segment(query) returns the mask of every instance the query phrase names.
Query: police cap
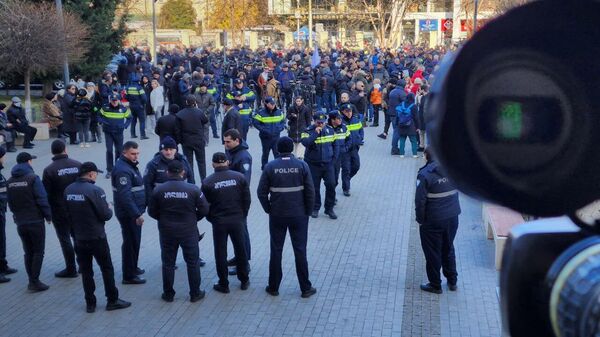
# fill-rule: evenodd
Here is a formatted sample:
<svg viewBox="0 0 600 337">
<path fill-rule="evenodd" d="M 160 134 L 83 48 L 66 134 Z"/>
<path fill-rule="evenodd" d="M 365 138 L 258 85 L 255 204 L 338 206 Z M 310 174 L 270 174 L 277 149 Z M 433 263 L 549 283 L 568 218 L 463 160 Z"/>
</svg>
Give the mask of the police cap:
<svg viewBox="0 0 600 337">
<path fill-rule="evenodd" d="M 179 174 L 184 171 L 184 168 L 182 162 L 178 160 L 173 160 L 168 164 L 167 169 L 168 173 L 177 174 Z"/>
<path fill-rule="evenodd" d="M 213 154 L 212 158 L 212 162 L 215 163 L 225 163 L 227 160 L 227 156 L 222 152 L 217 152 Z"/>
<path fill-rule="evenodd" d="M 98 169 L 94 162 L 83 162 L 79 170 L 79 175 L 81 176 L 87 173 L 92 172 L 103 173 L 103 171 Z"/>
</svg>

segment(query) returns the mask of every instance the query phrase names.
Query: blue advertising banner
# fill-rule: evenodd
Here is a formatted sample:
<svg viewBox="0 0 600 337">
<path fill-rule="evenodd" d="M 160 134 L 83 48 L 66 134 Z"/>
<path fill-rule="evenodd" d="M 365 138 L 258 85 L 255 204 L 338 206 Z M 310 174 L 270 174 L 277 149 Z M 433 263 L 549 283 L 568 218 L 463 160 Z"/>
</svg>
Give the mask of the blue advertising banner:
<svg viewBox="0 0 600 337">
<path fill-rule="evenodd" d="M 436 19 L 423 19 L 419 20 L 419 29 L 421 32 L 425 32 L 438 31 L 438 20 Z"/>
</svg>

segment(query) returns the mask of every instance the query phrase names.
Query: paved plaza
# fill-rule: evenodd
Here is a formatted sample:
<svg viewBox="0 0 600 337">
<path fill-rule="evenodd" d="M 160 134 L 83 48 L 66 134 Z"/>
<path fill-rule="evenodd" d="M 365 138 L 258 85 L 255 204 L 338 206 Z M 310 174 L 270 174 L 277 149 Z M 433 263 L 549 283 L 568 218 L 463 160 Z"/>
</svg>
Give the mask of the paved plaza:
<svg viewBox="0 0 600 337">
<path fill-rule="evenodd" d="M 416 173 L 424 160 L 389 156 L 390 142 L 375 137 L 382 128 L 365 128 L 366 145 L 361 150 L 361 170 L 352 182 L 352 197 L 344 197 L 338 188 L 337 220 L 331 220 L 321 213 L 318 219 L 311 219 L 309 225 L 308 254 L 310 277 L 319 293 L 308 299 L 301 299 L 289 236 L 284 249 L 283 266 L 284 277 L 278 297 L 271 297 L 263 291 L 267 283 L 269 250 L 268 219 L 255 196 L 260 173 L 260 145 L 256 130 L 250 130 L 249 142 L 254 160 L 251 188 L 253 199 L 248 221 L 252 245 L 250 290 L 241 291 L 237 279 L 230 277 L 231 293 L 224 295 L 211 289 L 217 279 L 214 261 L 211 225 L 204 219 L 199 224 L 200 232 L 207 232 L 200 244 L 201 255 L 208 264 L 202 268 L 202 288 L 208 292 L 206 298 L 194 304 L 189 302 L 185 265 L 179 253 L 175 287 L 175 303 L 166 303 L 161 300 L 162 286 L 159 241 L 156 222 L 147 216 L 143 229 L 140 266 L 146 270 L 147 285 L 121 285 L 121 230 L 115 217 L 106 226 L 120 297 L 133 303 L 132 308 L 110 312 L 103 311 L 105 300 L 99 268 L 95 267 L 98 309 L 94 314 L 86 314 L 81 279 L 56 279 L 53 274 L 65 267 L 54 229 L 51 225 L 46 227 L 46 250 L 41 279 L 51 287 L 47 292 L 31 294 L 26 291 L 27 279 L 23 266 L 22 249 L 11 214 L 7 215 L 8 263 L 19 270 L 10 283 L 0 285 L 0 336 L 274 336 L 469 336 L 480 337 L 500 335 L 500 315 L 496 291 L 498 274 L 494 267 L 494 242 L 486 240 L 481 223 L 481 203 L 466 197 L 461 197 L 462 214 L 455 242 L 459 277 L 457 292 L 448 292 L 444 280 L 442 296 L 419 291 L 419 283 L 426 281 L 424 262 L 413 206 Z M 93 144 L 91 149 L 68 146 L 70 156 L 82 162 L 90 160 L 105 168 L 105 144 Z M 33 153 L 38 156 L 33 167 L 39 176 L 51 160 L 50 141 L 38 141 Z M 158 148 L 158 137 L 151 135 L 151 139 L 141 141 L 141 172 Z M 213 152 L 223 150 L 219 140 L 211 139 L 207 152 L 207 161 Z M 99 176 L 98 184 L 112 201 L 110 181 Z M 16 156 L 8 153 L 4 175 L 8 178 Z"/>
</svg>

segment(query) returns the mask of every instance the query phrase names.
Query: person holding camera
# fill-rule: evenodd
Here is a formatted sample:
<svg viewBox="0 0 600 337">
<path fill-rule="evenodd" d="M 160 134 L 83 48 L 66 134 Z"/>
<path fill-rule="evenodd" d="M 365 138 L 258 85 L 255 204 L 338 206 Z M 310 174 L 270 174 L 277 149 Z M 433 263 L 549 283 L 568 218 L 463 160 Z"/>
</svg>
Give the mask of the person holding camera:
<svg viewBox="0 0 600 337">
<path fill-rule="evenodd" d="M 426 261 L 426 271 L 429 282 L 420 285 L 421 290 L 438 294 L 442 294 L 440 268 L 447 280 L 449 291 L 457 291 L 457 274 L 454 248 L 453 243 L 458 227 L 458 216 L 461 212 L 457 189 L 453 182 L 449 180 L 441 167 L 434 159 L 431 148 L 426 148 L 424 152 L 427 164 L 419 170 L 417 178 L 417 186 L 415 196 L 415 208 L 416 220 L 419 225 L 420 238 Z"/>
</svg>

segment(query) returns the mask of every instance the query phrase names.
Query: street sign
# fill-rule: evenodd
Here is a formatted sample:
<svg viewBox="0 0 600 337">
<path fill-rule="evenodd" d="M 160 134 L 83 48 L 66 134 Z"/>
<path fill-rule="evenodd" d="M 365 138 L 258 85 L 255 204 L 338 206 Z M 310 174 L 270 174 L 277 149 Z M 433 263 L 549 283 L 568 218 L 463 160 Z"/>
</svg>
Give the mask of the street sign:
<svg viewBox="0 0 600 337">
<path fill-rule="evenodd" d="M 441 29 L 443 32 L 447 31 L 451 31 L 453 28 L 453 19 L 442 19 L 441 22 Z"/>
<path fill-rule="evenodd" d="M 436 19 L 421 19 L 423 20 L 419 20 L 419 30 L 422 32 L 427 32 L 438 31 L 438 20 Z"/>
</svg>

